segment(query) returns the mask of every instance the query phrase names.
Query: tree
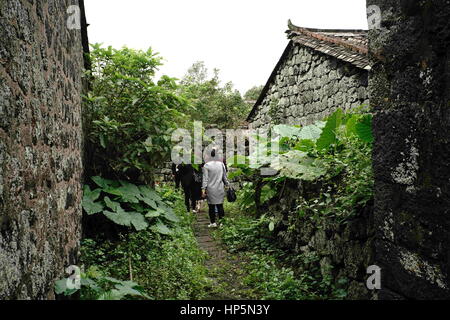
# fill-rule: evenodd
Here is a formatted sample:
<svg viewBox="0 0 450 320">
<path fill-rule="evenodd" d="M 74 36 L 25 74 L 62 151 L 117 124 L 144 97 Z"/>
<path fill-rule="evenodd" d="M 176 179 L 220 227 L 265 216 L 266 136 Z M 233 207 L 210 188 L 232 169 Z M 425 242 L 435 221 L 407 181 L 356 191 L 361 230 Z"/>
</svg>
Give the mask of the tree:
<svg viewBox="0 0 450 320">
<path fill-rule="evenodd" d="M 250 89 L 244 94 L 244 98 L 246 102 L 254 104 L 256 102 L 260 95 L 264 87 L 263 85 L 259 86 L 255 86 Z"/>
<path fill-rule="evenodd" d="M 233 88 L 232 82 L 229 82 L 222 86 L 220 84 L 218 69 L 214 69 L 212 77 L 208 79 L 208 69 L 203 62 L 196 62 L 191 66 L 186 74 L 181 81 L 181 90 L 192 107 L 187 113 L 191 116 L 192 120 L 202 121 L 205 125 L 215 124 L 220 128 L 233 128 L 239 125 L 246 117 L 249 111 L 249 107 L 244 101 L 239 91 Z"/>
<path fill-rule="evenodd" d="M 91 59 L 93 68 L 90 73 L 92 89 L 85 98 L 85 133 L 87 137 L 87 150 L 88 176 L 99 175 L 106 177 L 146 181 L 151 181 L 154 169 L 162 162 L 169 159 L 171 147 L 170 133 L 173 128 L 186 117 L 183 112 L 187 109 L 186 100 L 176 93 L 177 87 L 175 79 L 165 76 L 155 83 L 154 76 L 157 69 L 161 64 L 161 58 L 151 50 L 143 51 L 124 48 L 118 50 L 111 47 L 103 48 L 97 44 L 92 46 Z"/>
</svg>

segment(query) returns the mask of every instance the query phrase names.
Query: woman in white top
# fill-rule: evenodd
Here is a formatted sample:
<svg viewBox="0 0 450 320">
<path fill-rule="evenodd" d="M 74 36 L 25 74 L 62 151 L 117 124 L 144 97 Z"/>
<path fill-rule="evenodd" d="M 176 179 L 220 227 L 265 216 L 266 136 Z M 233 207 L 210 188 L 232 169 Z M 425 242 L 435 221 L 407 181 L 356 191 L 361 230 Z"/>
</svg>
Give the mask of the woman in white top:
<svg viewBox="0 0 450 320">
<path fill-rule="evenodd" d="M 209 227 L 217 227 L 216 220 L 216 215 L 217 213 L 220 220 L 224 215 L 224 211 L 223 206 L 225 194 L 225 187 L 228 187 L 229 183 L 227 177 L 227 171 L 223 162 L 215 159 L 217 151 L 214 147 L 211 152 L 211 160 L 206 163 L 203 167 L 202 196 L 207 198 L 209 209 L 210 222 Z"/>
</svg>

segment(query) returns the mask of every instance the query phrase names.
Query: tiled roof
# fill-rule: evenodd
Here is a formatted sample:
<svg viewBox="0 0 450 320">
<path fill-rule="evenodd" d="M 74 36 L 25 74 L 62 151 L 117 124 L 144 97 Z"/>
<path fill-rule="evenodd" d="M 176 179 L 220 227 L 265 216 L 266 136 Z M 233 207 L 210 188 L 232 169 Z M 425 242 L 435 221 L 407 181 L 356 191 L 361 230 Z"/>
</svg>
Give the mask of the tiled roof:
<svg viewBox="0 0 450 320">
<path fill-rule="evenodd" d="M 289 19 L 288 25 L 290 29 L 285 32 L 289 35 L 287 36 L 294 42 L 309 47 L 315 50 L 331 56 L 333 56 L 340 60 L 348 62 L 362 69 L 370 70 L 370 63 L 368 57 L 368 45 L 367 30 L 342 30 L 320 29 L 304 28 L 293 25 Z"/>
<path fill-rule="evenodd" d="M 324 54 L 334 57 L 338 59 L 352 64 L 361 69 L 370 70 L 371 66 L 368 56 L 368 30 L 352 30 L 320 29 L 306 28 L 295 26 L 289 19 L 288 24 L 288 29 L 286 32 L 291 40 L 271 74 L 258 99 L 252 109 L 246 121 L 250 121 L 256 112 L 257 108 L 262 102 L 272 82 L 276 76 L 278 70 L 288 56 L 290 51 L 295 43 L 306 46 Z"/>
</svg>

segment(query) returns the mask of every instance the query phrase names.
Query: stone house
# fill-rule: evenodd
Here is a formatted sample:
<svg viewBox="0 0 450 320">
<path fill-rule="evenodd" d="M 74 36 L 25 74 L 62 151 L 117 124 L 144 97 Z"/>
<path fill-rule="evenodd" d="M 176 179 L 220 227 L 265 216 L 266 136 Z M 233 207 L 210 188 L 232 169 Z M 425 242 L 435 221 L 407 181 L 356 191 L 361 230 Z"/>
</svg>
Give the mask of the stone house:
<svg viewBox="0 0 450 320">
<path fill-rule="evenodd" d="M 371 68 L 368 56 L 367 30 L 324 30 L 298 27 L 289 22 L 289 28 L 286 32 L 290 41 L 274 69 L 247 119 L 252 128 L 264 127 L 271 123 L 284 123 L 294 125 L 305 125 L 324 118 L 338 108 L 345 110 L 368 104 L 368 72 Z"/>
</svg>

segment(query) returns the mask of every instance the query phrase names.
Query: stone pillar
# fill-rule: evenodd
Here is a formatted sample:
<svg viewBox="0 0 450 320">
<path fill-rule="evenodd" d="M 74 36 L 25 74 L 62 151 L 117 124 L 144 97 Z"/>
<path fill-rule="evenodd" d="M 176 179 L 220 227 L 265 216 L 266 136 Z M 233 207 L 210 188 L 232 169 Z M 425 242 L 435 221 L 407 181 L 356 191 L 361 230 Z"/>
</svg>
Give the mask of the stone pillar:
<svg viewBox="0 0 450 320">
<path fill-rule="evenodd" d="M 70 24 L 76 29 L 69 29 L 66 21 L 78 11 L 67 12 L 69 5 L 78 4 L 77 0 L 40 1 L 18 0 L 0 0 L 0 299 L 45 299 L 54 297 L 53 290 L 54 280 L 62 276 L 67 265 L 76 263 L 81 232 L 81 176 L 82 172 L 81 153 L 82 132 L 81 127 L 81 101 L 83 62 L 81 31 L 74 23 Z"/>
<path fill-rule="evenodd" d="M 371 56 L 373 64 L 369 82 L 371 105 L 375 113 L 374 122 L 375 143 L 373 156 L 375 180 L 375 219 L 378 230 L 376 245 L 376 262 L 382 269 L 382 288 L 378 295 L 379 299 L 449 299 L 450 241 L 450 32 L 450 0 L 409 1 L 405 0 L 368 0 L 367 5 L 377 5 L 381 10 L 381 28 L 371 30 L 369 34 Z"/>
</svg>

